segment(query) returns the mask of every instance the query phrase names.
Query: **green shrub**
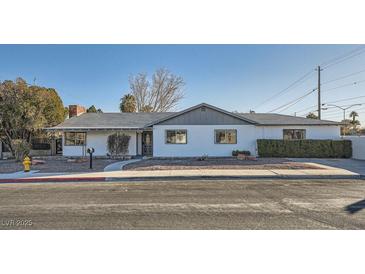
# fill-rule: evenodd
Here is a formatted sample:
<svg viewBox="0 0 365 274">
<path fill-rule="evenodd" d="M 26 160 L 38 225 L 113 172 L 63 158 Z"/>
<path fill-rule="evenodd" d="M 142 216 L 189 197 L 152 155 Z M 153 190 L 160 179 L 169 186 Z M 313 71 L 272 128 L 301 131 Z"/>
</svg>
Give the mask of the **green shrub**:
<svg viewBox="0 0 365 274">
<path fill-rule="evenodd" d="M 238 154 L 244 154 L 246 156 L 250 156 L 251 154 L 251 152 L 250 151 L 242 150 L 233 150 L 232 152 L 232 156 L 236 157 Z"/>
<path fill-rule="evenodd" d="M 352 158 L 352 145 L 351 140 L 285 140 L 263 139 L 257 140 L 258 149 L 258 153 L 260 157 L 281 157 L 304 158 Z"/>
</svg>

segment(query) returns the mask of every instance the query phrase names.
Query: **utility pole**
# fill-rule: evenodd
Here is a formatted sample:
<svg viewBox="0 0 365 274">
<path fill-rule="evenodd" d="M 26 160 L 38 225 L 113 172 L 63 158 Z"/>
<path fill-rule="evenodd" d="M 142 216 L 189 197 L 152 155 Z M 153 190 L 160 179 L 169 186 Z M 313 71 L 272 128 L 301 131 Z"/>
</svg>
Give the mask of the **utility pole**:
<svg viewBox="0 0 365 274">
<path fill-rule="evenodd" d="M 321 117 L 321 81 L 320 76 L 321 70 L 320 66 L 317 67 L 318 75 L 318 85 L 317 89 L 318 93 L 318 118 L 320 121 Z"/>
</svg>

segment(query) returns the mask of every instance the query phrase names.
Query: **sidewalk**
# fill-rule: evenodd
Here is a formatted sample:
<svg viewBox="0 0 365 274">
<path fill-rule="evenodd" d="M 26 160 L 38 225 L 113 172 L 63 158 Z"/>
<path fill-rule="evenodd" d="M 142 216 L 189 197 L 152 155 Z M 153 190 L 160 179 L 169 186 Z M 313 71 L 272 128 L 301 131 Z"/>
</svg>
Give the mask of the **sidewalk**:
<svg viewBox="0 0 365 274">
<path fill-rule="evenodd" d="M 218 179 L 231 178 L 243 178 L 258 179 L 262 178 L 271 179 L 279 178 L 296 179 L 315 179 L 320 178 L 353 179 L 362 178 L 361 174 L 353 172 L 340 168 L 311 163 L 323 169 L 269 169 L 265 170 L 235 169 L 220 169 L 184 170 L 170 170 L 148 171 L 113 171 L 86 173 L 65 173 L 61 174 L 43 173 L 27 173 L 22 177 L 18 172 L 16 177 L 12 177 L 7 174 L 0 175 L 0 183 L 19 182 L 56 182 L 79 181 L 106 181 L 148 179 L 155 179 L 155 180 L 187 178 L 191 179 L 212 178 Z"/>
</svg>

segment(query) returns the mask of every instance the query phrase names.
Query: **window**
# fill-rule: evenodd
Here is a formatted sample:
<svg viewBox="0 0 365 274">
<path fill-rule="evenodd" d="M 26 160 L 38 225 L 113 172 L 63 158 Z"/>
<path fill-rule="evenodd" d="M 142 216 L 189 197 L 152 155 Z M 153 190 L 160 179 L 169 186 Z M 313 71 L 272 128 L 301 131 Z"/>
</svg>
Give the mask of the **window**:
<svg viewBox="0 0 365 274">
<path fill-rule="evenodd" d="M 81 146 L 86 145 L 86 133 L 84 132 L 65 132 L 64 137 L 65 135 L 65 146 Z"/>
<path fill-rule="evenodd" d="M 283 139 L 286 140 L 301 140 L 306 138 L 306 130 L 304 129 L 284 129 L 283 132 Z"/>
<path fill-rule="evenodd" d="M 237 142 L 237 130 L 233 129 L 219 129 L 215 130 L 215 143 L 218 144 L 236 144 Z"/>
<path fill-rule="evenodd" d="M 50 141 L 46 138 L 33 138 L 32 141 L 32 149 L 35 150 L 49 150 L 50 148 Z"/>
<path fill-rule="evenodd" d="M 187 130 L 166 130 L 166 144 L 187 144 Z"/>
</svg>

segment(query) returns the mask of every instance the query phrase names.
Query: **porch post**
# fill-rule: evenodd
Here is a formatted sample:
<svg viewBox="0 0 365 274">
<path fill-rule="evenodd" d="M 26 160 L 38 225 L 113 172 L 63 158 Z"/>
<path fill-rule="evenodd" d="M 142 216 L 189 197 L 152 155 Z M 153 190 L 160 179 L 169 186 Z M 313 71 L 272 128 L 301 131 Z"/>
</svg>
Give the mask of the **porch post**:
<svg viewBox="0 0 365 274">
<path fill-rule="evenodd" d="M 138 156 L 138 134 L 139 134 L 137 130 L 136 132 L 136 156 Z"/>
</svg>

